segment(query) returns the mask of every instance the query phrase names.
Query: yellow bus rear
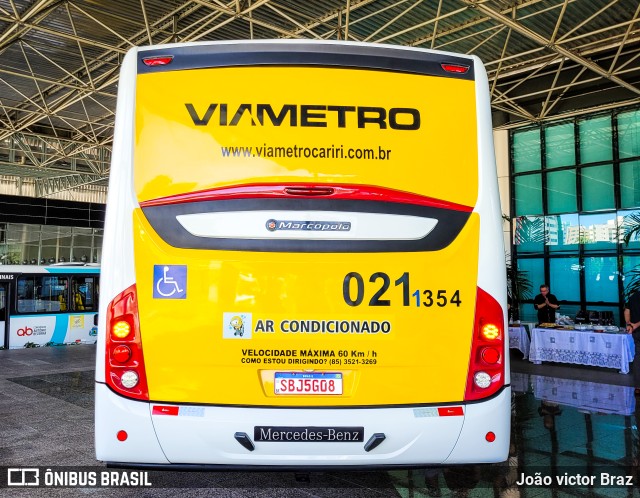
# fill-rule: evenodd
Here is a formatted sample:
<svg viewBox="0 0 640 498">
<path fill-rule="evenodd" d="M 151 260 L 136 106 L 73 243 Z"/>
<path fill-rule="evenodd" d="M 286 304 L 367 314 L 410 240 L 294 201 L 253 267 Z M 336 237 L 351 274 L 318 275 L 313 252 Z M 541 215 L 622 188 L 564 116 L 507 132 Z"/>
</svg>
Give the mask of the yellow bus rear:
<svg viewBox="0 0 640 498">
<path fill-rule="evenodd" d="M 451 461 L 498 461 L 505 458 L 509 435 L 507 401 L 509 397 L 504 318 L 504 267 L 495 177 L 484 71 L 477 59 L 445 53 L 363 45 L 271 42 L 251 44 L 211 44 L 144 49 L 135 54 L 135 104 L 131 129 L 130 181 L 131 209 L 123 233 L 131 278 L 113 287 L 102 317 L 105 354 L 96 378 L 111 395 L 144 403 L 167 464 L 288 465 L 378 465 L 441 463 L 451 456 L 475 405 L 492 401 L 500 413 L 478 416 L 477 451 Z M 184 424 L 195 427 L 193 437 L 216 428 L 215 417 L 221 418 L 232 447 L 215 457 L 197 456 L 192 462 L 171 434 Z M 434 437 L 440 423 L 452 434 L 438 451 L 417 448 Z M 356 422 L 368 420 L 382 409 L 392 410 L 385 430 Z M 140 461 L 137 457 L 108 450 L 103 458 L 112 461 Z M 393 444 L 393 426 L 418 423 Z M 251 414 L 233 430 L 233 419 Z M 371 442 L 382 433 L 385 444 Z M 103 281 L 109 276 L 103 261 Z"/>
</svg>

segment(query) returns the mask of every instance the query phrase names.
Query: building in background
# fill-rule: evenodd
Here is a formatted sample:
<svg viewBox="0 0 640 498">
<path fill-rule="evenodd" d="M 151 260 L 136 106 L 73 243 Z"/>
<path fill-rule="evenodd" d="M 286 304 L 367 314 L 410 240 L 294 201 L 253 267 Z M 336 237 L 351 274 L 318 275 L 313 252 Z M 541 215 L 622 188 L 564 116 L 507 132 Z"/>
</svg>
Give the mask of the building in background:
<svg viewBox="0 0 640 498">
<path fill-rule="evenodd" d="M 620 323 L 626 276 L 640 262 L 640 241 L 634 239 L 627 246 L 622 242 L 623 225 L 631 214 L 640 214 L 640 108 L 634 107 L 514 130 L 510 132 L 510 161 L 512 233 L 511 259 L 519 270 L 525 271 L 535 291 L 542 282 L 549 283 L 554 294 L 562 301 L 561 314 L 573 316 L 581 309 L 613 312 L 616 324 Z M 535 321 L 535 311 L 530 300 L 521 303 L 520 318 Z"/>
<path fill-rule="evenodd" d="M 93 202 L 77 202 L 64 200 L 0 194 L 0 264 L 28 264 L 41 265 L 59 262 L 100 262 L 104 219 L 104 204 Z"/>
</svg>

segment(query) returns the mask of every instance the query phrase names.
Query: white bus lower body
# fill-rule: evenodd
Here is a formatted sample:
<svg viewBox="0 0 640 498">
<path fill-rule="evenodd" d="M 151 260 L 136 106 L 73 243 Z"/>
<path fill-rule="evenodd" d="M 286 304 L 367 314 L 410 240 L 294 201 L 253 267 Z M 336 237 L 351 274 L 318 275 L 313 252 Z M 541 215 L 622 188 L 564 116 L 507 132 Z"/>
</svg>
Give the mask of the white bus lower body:
<svg viewBox="0 0 640 498">
<path fill-rule="evenodd" d="M 96 453 L 99 460 L 116 464 L 147 465 L 211 465 L 215 466 L 312 468 L 317 467 L 382 467 L 501 462 L 507 459 L 510 435 L 511 389 L 507 386 L 497 395 L 483 402 L 460 404 L 463 414 L 446 415 L 450 405 L 420 407 L 315 409 L 305 408 L 268 408 L 201 406 L 143 402 L 126 399 L 114 393 L 104 384 L 96 383 Z M 321 441 L 254 441 L 255 426 L 312 428 L 327 427 L 364 427 L 364 440 L 359 442 Z M 366 452 L 365 445 L 374 434 L 384 434 L 384 440 L 376 447 Z M 248 449 L 234 436 L 245 433 L 251 442 Z M 153 414 L 153 406 L 166 408 L 168 414 Z M 126 431 L 127 439 L 121 442 L 117 436 L 120 431 Z M 495 434 L 495 440 L 489 441 L 488 433 Z"/>
</svg>

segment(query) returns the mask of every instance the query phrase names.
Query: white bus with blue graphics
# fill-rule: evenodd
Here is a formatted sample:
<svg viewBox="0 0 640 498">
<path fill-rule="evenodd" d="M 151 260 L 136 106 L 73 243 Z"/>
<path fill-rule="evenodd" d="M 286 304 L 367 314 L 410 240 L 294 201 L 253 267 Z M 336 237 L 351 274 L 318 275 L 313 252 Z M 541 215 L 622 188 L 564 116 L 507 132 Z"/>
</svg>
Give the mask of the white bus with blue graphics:
<svg viewBox="0 0 640 498">
<path fill-rule="evenodd" d="M 0 347 L 15 349 L 19 348 L 78 343 L 95 343 L 97 338 L 97 323 L 99 280 L 99 267 L 87 265 L 70 265 L 45 266 L 13 265 L 0 266 Z"/>
</svg>

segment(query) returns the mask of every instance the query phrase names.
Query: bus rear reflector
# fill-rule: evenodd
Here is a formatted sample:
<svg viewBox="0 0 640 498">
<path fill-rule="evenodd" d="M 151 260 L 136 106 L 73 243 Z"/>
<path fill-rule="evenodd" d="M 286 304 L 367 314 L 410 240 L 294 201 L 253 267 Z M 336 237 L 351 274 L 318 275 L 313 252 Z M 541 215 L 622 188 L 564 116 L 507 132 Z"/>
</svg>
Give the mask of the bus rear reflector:
<svg viewBox="0 0 640 498">
<path fill-rule="evenodd" d="M 179 406 L 165 406 L 155 405 L 152 409 L 152 415 L 162 415 L 177 416 L 179 413 Z"/>
<path fill-rule="evenodd" d="M 106 381 L 108 386 L 117 393 L 126 397 L 142 400 L 149 399 L 140 332 L 136 285 L 134 284 L 115 297 L 108 306 L 107 313 L 106 354 Z M 115 331 L 129 330 L 126 335 Z"/>
<path fill-rule="evenodd" d="M 477 400 L 491 396 L 504 386 L 504 316 L 502 307 L 493 297 L 478 287 L 477 294 L 473 336 L 465 394 L 465 401 Z"/>
<path fill-rule="evenodd" d="M 439 407 L 437 408 L 439 417 L 440 416 L 463 416 L 464 414 L 463 408 L 460 406 L 453 406 L 449 407 Z"/>
</svg>

